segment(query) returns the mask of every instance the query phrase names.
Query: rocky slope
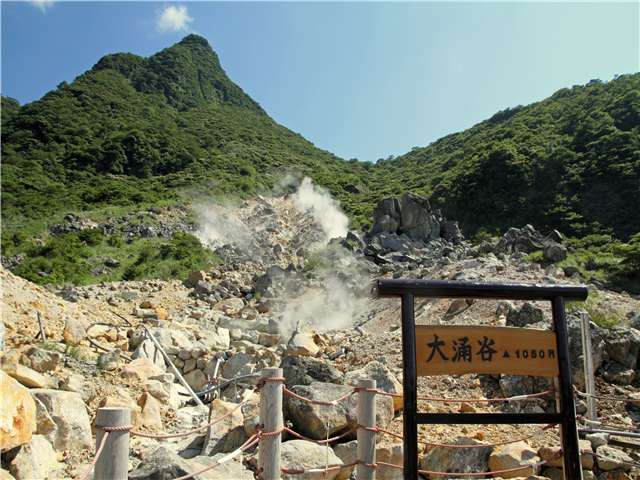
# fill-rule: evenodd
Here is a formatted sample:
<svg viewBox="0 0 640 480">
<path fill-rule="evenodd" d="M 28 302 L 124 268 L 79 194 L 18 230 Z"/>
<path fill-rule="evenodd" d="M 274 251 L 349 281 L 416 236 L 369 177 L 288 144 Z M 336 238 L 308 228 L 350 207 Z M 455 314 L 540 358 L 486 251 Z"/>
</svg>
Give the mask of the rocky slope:
<svg viewBox="0 0 640 480">
<path fill-rule="evenodd" d="M 567 251 L 557 233 L 545 237 L 530 226 L 511 230 L 500 240 L 474 247 L 465 242 L 456 225 L 431 209 L 426 198 L 408 194 L 399 199 L 385 199 L 378 204 L 372 237 L 345 231 L 337 239 L 326 226 L 335 224 L 296 197 L 254 198 L 236 209 L 217 205 L 202 208 L 198 235 L 226 261 L 208 271 L 191 272 L 188 279 L 106 283 L 78 288 L 67 286 L 35 286 L 2 268 L 2 316 L 5 340 L 2 355 L 2 394 L 3 401 L 2 424 L 2 478 L 74 478 L 84 473 L 93 455 L 92 425 L 98 406 L 129 406 L 138 431 L 181 433 L 231 410 L 255 380 L 248 378 L 219 392 L 200 395 L 206 406 L 197 406 L 145 332 L 146 327 L 167 354 L 172 365 L 195 393 L 208 390 L 205 380 L 255 374 L 265 367 L 284 367 L 287 387 L 304 396 L 328 401 L 350 391 L 359 378 L 377 378 L 379 388 L 395 394 L 401 391 L 401 338 L 398 328 L 400 301 L 375 298 L 375 280 L 380 277 L 548 283 L 583 283 L 581 276 L 554 266 Z M 161 441 L 137 437 L 131 439 L 130 478 L 148 478 L 159 471 L 190 472 L 205 467 L 238 447 L 256 430 L 257 395 L 226 421 L 187 437 Z M 605 330 L 591 323 L 599 394 L 618 397 L 638 396 L 637 360 L 640 347 L 640 305 L 638 299 L 604 290 L 604 285 L 589 285 L 599 309 L 617 314 L 618 326 Z M 549 305 L 515 302 L 420 299 L 416 303 L 417 324 L 479 324 L 549 329 Z M 528 377 L 475 375 L 419 377 L 419 397 L 485 399 L 544 392 L 549 384 Z M 296 432 L 319 439 L 345 431 L 353 424 L 352 405 L 333 407 L 328 424 L 324 410 L 308 412 L 287 396 L 284 407 L 286 420 Z M 539 426 L 464 426 L 432 425 L 420 427 L 421 439 L 433 442 L 499 442 L 533 434 Z M 283 445 L 283 464 L 290 468 L 314 468 L 324 464 L 326 452 L 288 438 Z M 609 424 L 638 429 L 640 410 L 633 403 L 599 402 L 599 413 Z M 553 411 L 555 403 L 543 397 L 539 402 L 468 403 L 461 411 Z M 530 463 L 554 456 L 542 448 L 560 444 L 553 428 L 514 449 L 518 455 L 531 450 Z M 380 396 L 378 425 L 402 434 L 401 403 Z M 619 478 L 640 473 L 639 469 L 588 461 L 584 455 L 585 477 Z M 575 386 L 584 389 L 579 323 L 576 311 L 569 320 Z M 235 460 L 204 474 L 200 478 L 238 478 L 242 469 L 247 477 L 256 464 L 249 450 L 242 465 Z M 402 457 L 400 440 L 384 434 L 379 439 L 378 460 L 399 464 Z M 456 468 L 439 457 L 438 448 L 428 447 L 421 456 L 421 469 Z M 354 442 L 333 445 L 330 464 L 350 463 L 354 454 Z M 478 469 L 495 470 L 501 452 L 488 446 L 477 459 Z M 638 465 L 640 458 L 636 452 L 604 445 L 597 451 Z M 421 411 L 459 412 L 459 403 L 419 402 Z M 545 265 L 525 260 L 526 252 L 544 249 Z M 400 478 L 397 470 L 378 473 L 378 478 Z M 557 479 L 557 467 L 536 472 Z M 43 325 L 46 343 L 40 342 L 38 317 Z M 594 440 L 583 448 L 597 447 L 603 439 Z M 344 471 L 331 478 L 348 478 Z M 582 401 L 577 411 L 586 411 Z"/>
</svg>

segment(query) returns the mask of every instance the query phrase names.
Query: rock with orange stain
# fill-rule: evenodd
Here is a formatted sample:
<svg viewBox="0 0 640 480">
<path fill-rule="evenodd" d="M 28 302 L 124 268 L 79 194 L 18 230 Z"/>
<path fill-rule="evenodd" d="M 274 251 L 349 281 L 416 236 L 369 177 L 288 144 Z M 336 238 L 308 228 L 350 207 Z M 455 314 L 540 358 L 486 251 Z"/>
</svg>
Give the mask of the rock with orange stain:
<svg viewBox="0 0 640 480">
<path fill-rule="evenodd" d="M 23 445 L 29 442 L 36 431 L 37 426 L 36 421 L 36 405 L 28 390 L 17 381 L 12 378 L 3 371 L 0 371 L 0 398 L 2 398 L 2 407 L 0 411 L 0 450 L 3 453 L 15 447 Z"/>
</svg>

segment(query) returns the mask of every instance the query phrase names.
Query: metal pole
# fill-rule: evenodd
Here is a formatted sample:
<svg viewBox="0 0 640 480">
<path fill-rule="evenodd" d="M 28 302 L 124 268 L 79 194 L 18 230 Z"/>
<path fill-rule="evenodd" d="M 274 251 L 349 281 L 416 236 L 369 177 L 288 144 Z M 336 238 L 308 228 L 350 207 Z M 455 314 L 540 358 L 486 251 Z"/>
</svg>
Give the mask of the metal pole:
<svg viewBox="0 0 640 480">
<path fill-rule="evenodd" d="M 417 441 L 418 437 L 417 416 L 417 378 L 414 311 L 414 298 L 412 294 L 403 294 L 401 298 L 402 310 L 402 336 L 403 358 L 403 424 L 404 472 L 404 480 L 418 480 L 418 454 Z"/>
<path fill-rule="evenodd" d="M 375 392 L 358 391 L 358 425 L 372 428 L 376 428 L 376 396 Z M 357 459 L 368 464 L 376 464 L 376 432 L 359 428 L 357 429 Z M 360 480 L 375 480 L 376 476 L 376 468 L 357 463 L 357 478 Z M 376 389 L 376 380 L 358 380 L 358 389 Z"/>
<path fill-rule="evenodd" d="M 582 472 L 579 451 L 578 437 L 571 373 L 564 303 L 563 297 L 559 296 L 552 299 L 552 312 L 556 335 L 559 367 L 559 394 L 560 412 L 564 418 L 560 427 L 562 441 L 564 476 L 565 480 L 582 480 Z"/>
<path fill-rule="evenodd" d="M 283 426 L 282 403 L 283 390 L 281 380 L 275 381 L 266 381 L 260 395 L 260 420 L 263 425 L 262 432 L 267 433 L 278 431 Z M 263 470 L 258 477 L 261 480 L 277 480 L 281 478 L 281 444 L 282 432 L 275 435 L 263 436 L 260 440 L 260 446 L 258 456 L 258 467 Z M 279 368 L 268 368 L 262 370 L 262 378 L 283 378 L 283 369 Z"/>
<path fill-rule="evenodd" d="M 180 382 L 185 388 L 189 393 L 198 406 L 204 406 L 203 402 L 199 398 L 193 391 L 182 375 L 177 369 L 171 361 L 157 340 L 148 329 L 144 327 L 147 333 L 147 337 L 153 342 L 156 347 L 161 353 L 165 361 L 169 366 Z"/>
<path fill-rule="evenodd" d="M 94 480 L 126 480 L 128 477 L 129 453 L 129 430 L 123 431 L 115 431 L 109 432 L 101 453 L 96 462 L 95 467 Z M 130 408 L 122 408 L 108 407 L 98 409 L 96 425 L 106 427 L 117 427 L 130 426 Z M 105 434 L 108 434 L 103 430 L 97 428 L 96 435 L 96 454 Z"/>
<path fill-rule="evenodd" d="M 591 396 L 596 394 L 594 374 L 590 329 L 590 322 L 586 313 L 582 313 L 581 319 L 582 323 L 582 333 L 583 355 L 585 386 L 586 392 L 589 396 L 587 399 L 587 419 L 593 421 L 597 421 L 597 412 L 596 399 Z"/>
</svg>

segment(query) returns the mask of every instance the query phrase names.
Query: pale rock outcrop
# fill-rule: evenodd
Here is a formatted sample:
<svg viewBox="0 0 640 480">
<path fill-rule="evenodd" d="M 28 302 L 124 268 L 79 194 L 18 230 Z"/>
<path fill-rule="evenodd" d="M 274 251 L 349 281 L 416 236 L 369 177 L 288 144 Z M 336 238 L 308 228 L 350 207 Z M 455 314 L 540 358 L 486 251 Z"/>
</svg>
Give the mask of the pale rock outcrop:
<svg viewBox="0 0 640 480">
<path fill-rule="evenodd" d="M 147 359 L 151 360 L 158 369 L 163 372 L 166 370 L 165 362 L 164 358 L 153 342 L 149 339 L 145 339 L 136 349 L 131 355 L 131 359 Z"/>
<path fill-rule="evenodd" d="M 117 348 L 110 352 L 104 352 L 99 355 L 97 359 L 97 363 L 101 366 L 101 368 L 107 371 L 114 371 L 119 367 L 120 363 L 120 354 L 123 352 L 118 348 Z"/>
<path fill-rule="evenodd" d="M 21 384 L 28 388 L 44 388 L 46 381 L 46 377 L 43 375 L 33 370 L 18 363 L 2 362 L 2 370 Z"/>
<path fill-rule="evenodd" d="M 357 387 L 359 379 L 369 379 L 376 380 L 376 388 L 386 393 L 393 394 L 402 395 L 403 389 L 401 384 L 392 372 L 378 361 L 373 361 L 362 369 L 351 371 L 345 375 L 345 383 Z M 387 397 L 393 400 L 394 412 L 403 408 L 403 397 Z"/>
<path fill-rule="evenodd" d="M 563 467 L 563 461 L 562 457 L 552 460 L 561 450 L 561 446 L 555 445 L 557 446 L 549 446 L 541 447 L 538 451 L 538 455 L 541 460 L 547 460 L 546 467 Z M 593 452 L 591 442 L 588 440 L 581 440 L 579 442 L 579 448 L 581 452 L 580 457 L 582 469 L 591 470 L 594 464 L 594 456 L 589 454 Z"/>
<path fill-rule="evenodd" d="M 91 425 L 84 402 L 78 393 L 57 390 L 35 389 L 30 392 L 40 400 L 58 428 L 48 434 L 47 438 L 56 450 L 70 450 L 88 448 L 93 446 L 91 435 Z"/>
<path fill-rule="evenodd" d="M 0 398 L 2 398 L 2 407 L 0 410 L 0 451 L 3 453 L 16 447 L 28 443 L 37 429 L 36 414 L 36 405 L 28 389 L 23 386 L 17 381 L 9 376 L 4 371 L 0 371 Z"/>
<path fill-rule="evenodd" d="M 202 370 L 195 369 L 184 375 L 185 382 L 187 382 L 194 392 L 199 392 L 208 388 L 208 384 L 203 382 L 207 380 L 206 376 Z"/>
<path fill-rule="evenodd" d="M 224 419 L 208 428 L 207 431 L 202 451 L 202 455 L 214 455 L 222 451 L 225 443 L 220 440 L 231 430 L 244 424 L 244 418 L 241 409 L 239 408 Z M 210 404 L 209 419 L 210 422 L 227 414 L 237 407 L 237 404 L 223 401 L 224 400 L 216 399 Z"/>
<path fill-rule="evenodd" d="M 57 427 L 57 426 L 51 417 L 43 403 L 36 397 L 32 395 L 36 406 L 36 420 L 37 428 L 35 433 L 41 435 L 47 435 L 54 431 Z"/>
<path fill-rule="evenodd" d="M 302 469 L 307 470 L 319 468 L 339 466 L 343 464 L 342 460 L 336 456 L 332 449 L 328 450 L 329 455 L 327 460 L 326 455 L 326 447 L 321 445 L 314 444 L 303 440 L 293 440 L 282 443 L 281 448 L 281 455 L 282 467 L 290 469 Z M 346 470 L 333 470 L 326 474 L 310 472 L 296 475 L 282 474 L 282 480 L 345 480 L 349 478 L 346 474 Z M 255 468 L 258 464 L 258 452 L 256 452 L 249 461 Z"/>
<path fill-rule="evenodd" d="M 8 471 L 3 469 L 1 469 L 0 472 L 0 480 L 16 480 L 14 476 Z M 2 324 L 1 321 L 0 324 Z"/>
<path fill-rule="evenodd" d="M 231 379 L 238 376 L 252 374 L 255 370 L 255 360 L 252 354 L 244 353 L 237 353 L 226 362 L 222 369 L 222 375 L 224 378 Z"/>
<path fill-rule="evenodd" d="M 596 460 L 598 467 L 602 470 L 608 471 L 620 468 L 628 472 L 633 467 L 629 464 L 635 463 L 629 455 L 622 451 L 608 446 L 601 446 L 597 448 L 596 452 L 599 456 Z M 617 462 L 625 462 L 625 464 L 621 464 Z"/>
<path fill-rule="evenodd" d="M 46 350 L 36 347 L 31 347 L 26 353 L 26 355 L 29 359 L 31 363 L 31 368 L 36 371 L 42 373 L 56 370 L 60 363 L 62 357 L 60 353 Z"/>
<path fill-rule="evenodd" d="M 497 448 L 491 455 L 488 461 L 488 465 L 491 472 L 496 472 L 506 470 L 516 469 L 537 463 L 540 459 L 535 451 L 524 442 L 518 442 L 511 444 L 502 446 Z M 511 478 L 522 477 L 530 475 L 539 475 L 542 469 L 540 466 L 521 469 L 513 472 L 509 472 L 498 474 L 503 478 Z"/>
<path fill-rule="evenodd" d="M 60 389 L 66 391 L 78 393 L 84 402 L 88 404 L 96 397 L 97 393 L 93 383 L 86 380 L 82 375 L 76 374 L 72 374 L 60 384 Z"/>
<path fill-rule="evenodd" d="M 137 404 L 141 407 L 142 411 L 141 412 L 140 421 L 142 425 L 148 428 L 158 430 L 162 430 L 163 427 L 162 422 L 162 417 L 160 405 L 156 399 L 148 393 L 144 393 L 138 400 Z"/>
<path fill-rule="evenodd" d="M 484 472 L 488 470 L 488 460 L 494 448 L 489 446 L 485 448 L 461 449 L 452 449 L 444 447 L 435 447 L 427 455 L 420 457 L 419 464 L 421 470 L 436 472 L 451 473 L 467 473 Z M 481 445 L 484 443 L 474 439 L 463 437 L 457 437 L 445 443 L 453 445 Z M 429 479 L 436 480 L 445 480 L 447 477 L 440 475 L 432 475 Z"/>
<path fill-rule="evenodd" d="M 85 339 L 86 334 L 85 327 L 80 321 L 68 317 L 65 321 L 65 325 L 62 336 L 65 341 L 66 345 L 76 345 Z"/>
<path fill-rule="evenodd" d="M 163 370 L 159 369 L 149 358 L 141 358 L 134 360 L 125 367 L 122 372 L 122 378 L 129 380 L 136 380 L 140 382 L 144 382 L 151 376 L 163 373 Z"/>
<path fill-rule="evenodd" d="M 357 425 L 357 395 L 354 394 L 332 406 L 316 405 L 286 395 L 283 400 L 283 410 L 285 417 L 293 423 L 293 428 L 298 432 L 307 437 L 319 440 L 342 433 L 353 428 Z M 352 387 L 325 383 L 315 382 L 308 386 L 294 386 L 291 391 L 307 399 L 322 402 L 328 402 L 336 400 L 353 391 Z M 384 429 L 393 418 L 393 402 L 389 396 L 376 395 L 376 425 Z M 346 438 L 356 438 L 355 431 Z"/>
<path fill-rule="evenodd" d="M 163 383 L 157 380 L 147 380 L 144 385 L 144 390 L 152 395 L 154 398 L 162 403 L 167 403 L 170 398 L 170 390 L 167 390 L 163 384 Z"/>
<path fill-rule="evenodd" d="M 29 443 L 22 446 L 19 452 L 12 461 L 10 465 L 10 471 L 16 480 L 28 480 L 48 478 L 51 470 L 57 463 L 57 456 L 50 442 L 42 435 L 34 435 Z"/>
<path fill-rule="evenodd" d="M 301 333 L 296 330 L 291 337 L 286 346 L 285 355 L 297 355 L 314 356 L 319 352 L 319 347 L 314 343 L 312 339 Z"/>
</svg>

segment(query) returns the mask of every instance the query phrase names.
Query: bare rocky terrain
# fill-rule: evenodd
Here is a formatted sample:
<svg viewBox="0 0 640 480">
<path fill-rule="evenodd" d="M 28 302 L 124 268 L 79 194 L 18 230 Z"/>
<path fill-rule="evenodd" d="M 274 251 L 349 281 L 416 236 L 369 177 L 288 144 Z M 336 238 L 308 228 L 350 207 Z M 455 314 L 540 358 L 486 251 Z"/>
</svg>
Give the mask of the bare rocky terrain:
<svg viewBox="0 0 640 480">
<path fill-rule="evenodd" d="M 496 243 L 474 247 L 463 240 L 455 222 L 449 222 L 418 199 L 406 197 L 389 211 L 389 203 L 380 202 L 372 236 L 345 231 L 338 238 L 328 232 L 327 221 L 294 197 L 255 198 L 236 208 L 218 206 L 203 213 L 197 235 L 226 261 L 206 271 L 192 272 L 187 279 L 105 283 L 83 287 L 32 284 L 1 269 L 4 338 L 2 354 L 2 478 L 78 478 L 85 473 L 93 456 L 95 441 L 91 427 L 99 406 L 130 406 L 135 429 L 155 433 L 178 433 L 203 425 L 233 408 L 258 377 L 200 396 L 205 405 L 198 407 L 148 336 L 152 334 L 191 389 L 197 393 L 212 388 L 203 381 L 256 374 L 263 368 L 283 366 L 288 387 L 326 401 L 331 392 L 349 391 L 359 378 L 375 377 L 381 390 L 401 394 L 402 358 L 399 299 L 377 299 L 375 288 L 377 278 L 410 278 L 537 283 L 584 283 L 584 279 L 556 267 L 555 249 L 566 249 L 559 238 L 543 237 L 531 227 L 511 230 Z M 619 294 L 593 284 L 588 286 L 593 306 L 620 319 L 617 326 L 606 330 L 591 323 L 598 395 L 621 398 L 638 398 L 637 402 L 598 401 L 599 417 L 610 426 L 637 432 L 640 427 L 638 353 L 640 349 L 640 301 L 627 294 Z M 208 465 L 239 447 L 256 430 L 256 395 L 231 420 L 184 438 L 161 440 L 131 436 L 130 478 L 162 478 L 159 458 L 169 459 L 188 473 Z M 419 397 L 479 400 L 473 403 L 419 401 L 419 410 L 444 412 L 555 411 L 555 402 L 547 397 L 529 401 L 483 403 L 479 401 L 547 391 L 550 382 L 511 375 L 453 375 L 418 378 Z M 415 299 L 417 325 L 454 324 L 550 328 L 550 305 L 543 303 Z M 474 441 L 497 443 L 533 435 L 540 425 L 478 426 L 421 425 L 420 440 L 436 443 Z M 603 457 L 620 459 L 625 466 L 583 460 L 584 478 L 623 479 L 640 475 L 638 450 L 605 445 L 609 440 L 635 441 L 613 436 L 585 442 L 584 449 L 598 448 Z M 335 420 L 321 430 L 307 431 L 312 421 L 302 417 L 296 402 L 285 400 L 285 419 L 293 430 L 320 439 L 346 431 L 350 420 Z M 289 468 L 314 468 L 324 466 L 325 452 L 309 451 L 285 437 L 283 463 Z M 543 448 L 560 445 L 556 429 L 550 429 L 518 445 L 517 453 L 532 464 L 548 454 Z M 568 304 L 574 386 L 584 392 L 578 311 Z M 248 450 L 241 465 L 236 459 L 197 478 L 239 478 L 255 469 L 254 450 Z M 399 401 L 380 400 L 379 426 L 402 435 L 402 410 Z M 378 438 L 380 461 L 402 464 L 401 440 L 383 433 Z M 437 460 L 437 447 L 422 448 L 421 469 L 455 468 L 455 459 Z M 331 464 L 349 463 L 353 457 L 353 443 L 332 444 Z M 488 446 L 477 460 L 488 471 L 498 450 Z M 547 262 L 543 265 L 526 260 L 528 250 L 544 248 Z M 546 465 L 534 473 L 550 478 L 562 478 L 560 469 Z M 424 213 L 421 221 L 407 224 L 409 202 Z M 399 470 L 385 469 L 377 478 L 401 478 Z M 330 478 L 349 478 L 350 471 L 331 472 Z M 303 268 L 321 257 L 323 268 Z M 587 406 L 578 398 L 577 412 L 583 415 Z M 47 340 L 42 344 L 38 317 Z M 80 406 L 71 412 L 64 407 L 71 404 Z"/>
</svg>

